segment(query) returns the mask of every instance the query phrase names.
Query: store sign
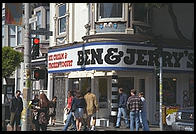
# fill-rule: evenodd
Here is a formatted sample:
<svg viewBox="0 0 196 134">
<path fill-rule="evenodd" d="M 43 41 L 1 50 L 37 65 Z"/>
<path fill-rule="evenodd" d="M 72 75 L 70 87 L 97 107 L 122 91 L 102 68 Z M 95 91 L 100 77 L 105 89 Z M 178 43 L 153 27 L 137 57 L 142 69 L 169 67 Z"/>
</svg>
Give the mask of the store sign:
<svg viewBox="0 0 196 134">
<path fill-rule="evenodd" d="M 48 69 L 49 73 L 58 72 L 76 71 L 87 70 L 126 70 L 141 69 L 145 70 L 146 69 L 151 70 L 155 68 L 155 66 L 159 66 L 159 56 L 156 51 L 156 47 L 144 46 L 139 46 L 136 44 L 110 43 L 109 42 L 105 43 L 90 43 L 86 44 L 53 50 L 48 51 Z M 169 70 L 186 71 L 194 71 L 194 51 L 189 49 L 181 49 L 167 48 L 163 48 L 163 69 Z"/>
</svg>

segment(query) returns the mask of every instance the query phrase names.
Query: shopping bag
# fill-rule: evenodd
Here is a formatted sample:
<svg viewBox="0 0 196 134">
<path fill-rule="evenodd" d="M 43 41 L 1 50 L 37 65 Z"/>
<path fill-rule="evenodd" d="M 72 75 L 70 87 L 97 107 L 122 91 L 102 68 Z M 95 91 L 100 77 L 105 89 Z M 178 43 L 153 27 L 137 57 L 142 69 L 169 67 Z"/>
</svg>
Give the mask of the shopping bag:
<svg viewBox="0 0 196 134">
<path fill-rule="evenodd" d="M 64 118 L 63 121 L 64 119 L 64 123 L 65 125 L 68 115 L 68 109 L 65 109 L 64 112 Z"/>
</svg>

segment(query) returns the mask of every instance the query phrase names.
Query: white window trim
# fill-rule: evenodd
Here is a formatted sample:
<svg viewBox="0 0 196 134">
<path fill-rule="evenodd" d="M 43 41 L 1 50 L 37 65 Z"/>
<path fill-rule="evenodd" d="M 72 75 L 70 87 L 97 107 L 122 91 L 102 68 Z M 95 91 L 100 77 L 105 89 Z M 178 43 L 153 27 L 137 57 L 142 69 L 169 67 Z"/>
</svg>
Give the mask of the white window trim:
<svg viewBox="0 0 196 134">
<path fill-rule="evenodd" d="M 119 21 L 124 22 L 125 20 L 125 5 L 126 4 L 122 3 L 122 18 L 99 18 L 99 13 L 100 15 L 99 10 L 98 3 L 96 3 L 95 6 L 95 18 L 98 18 L 95 20 L 99 20 L 96 22 L 118 22 Z"/>
</svg>

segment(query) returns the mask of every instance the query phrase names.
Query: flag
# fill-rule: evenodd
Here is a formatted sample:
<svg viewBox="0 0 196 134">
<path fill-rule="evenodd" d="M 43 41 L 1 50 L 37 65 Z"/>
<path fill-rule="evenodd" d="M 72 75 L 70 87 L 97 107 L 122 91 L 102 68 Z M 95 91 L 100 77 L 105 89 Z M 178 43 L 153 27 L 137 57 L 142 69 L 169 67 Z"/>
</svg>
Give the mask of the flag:
<svg viewBox="0 0 196 134">
<path fill-rule="evenodd" d="M 21 26 L 22 24 L 22 11 L 23 13 L 22 8 L 22 3 L 5 3 L 5 24 L 10 25 L 8 24 Z"/>
</svg>

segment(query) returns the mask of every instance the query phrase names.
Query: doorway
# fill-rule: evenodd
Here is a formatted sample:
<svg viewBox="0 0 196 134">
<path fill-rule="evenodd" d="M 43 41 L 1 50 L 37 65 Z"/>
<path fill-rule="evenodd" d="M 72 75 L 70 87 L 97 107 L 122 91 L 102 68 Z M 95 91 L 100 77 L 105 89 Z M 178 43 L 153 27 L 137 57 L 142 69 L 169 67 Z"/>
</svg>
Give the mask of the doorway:
<svg viewBox="0 0 196 134">
<path fill-rule="evenodd" d="M 108 99 L 109 99 L 108 94 L 108 79 L 106 78 L 99 78 L 98 83 L 98 95 L 97 99 L 99 107 L 98 118 L 108 118 L 109 116 Z"/>
</svg>

